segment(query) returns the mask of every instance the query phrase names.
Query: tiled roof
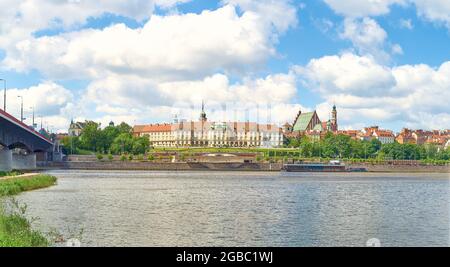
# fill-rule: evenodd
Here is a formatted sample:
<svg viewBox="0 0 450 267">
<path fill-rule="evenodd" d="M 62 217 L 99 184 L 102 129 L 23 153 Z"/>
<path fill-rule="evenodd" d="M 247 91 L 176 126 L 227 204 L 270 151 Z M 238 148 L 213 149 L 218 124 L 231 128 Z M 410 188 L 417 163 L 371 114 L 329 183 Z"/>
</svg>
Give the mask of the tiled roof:
<svg viewBox="0 0 450 267">
<path fill-rule="evenodd" d="M 138 133 L 142 132 L 143 128 L 144 130 L 145 125 L 137 125 L 133 127 L 133 131 L 134 133 Z"/>
<path fill-rule="evenodd" d="M 391 131 L 381 130 L 377 130 L 379 131 L 375 131 L 374 134 L 375 134 L 379 137 L 395 137 L 393 133 Z"/>
<path fill-rule="evenodd" d="M 152 125 L 136 126 L 134 127 L 133 131 L 136 133 L 143 133 L 162 132 L 170 132 L 172 128 L 172 125 L 170 124 L 150 124 Z"/>
<path fill-rule="evenodd" d="M 315 131 L 323 131 L 324 129 L 322 125 L 323 124 L 318 124 L 312 129 Z"/>
<path fill-rule="evenodd" d="M 306 131 L 309 124 L 314 115 L 314 112 L 309 112 L 307 113 L 302 113 L 298 118 L 294 126 L 294 131 Z"/>
</svg>

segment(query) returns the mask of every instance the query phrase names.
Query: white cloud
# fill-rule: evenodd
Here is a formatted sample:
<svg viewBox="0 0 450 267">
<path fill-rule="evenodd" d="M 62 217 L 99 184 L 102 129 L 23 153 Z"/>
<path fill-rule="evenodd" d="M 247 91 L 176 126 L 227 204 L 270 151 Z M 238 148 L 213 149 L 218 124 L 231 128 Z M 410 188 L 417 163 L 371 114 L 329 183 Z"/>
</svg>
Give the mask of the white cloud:
<svg viewBox="0 0 450 267">
<path fill-rule="evenodd" d="M 411 30 L 415 27 L 414 26 L 411 19 L 400 19 L 399 22 L 400 27 L 406 29 Z"/>
<path fill-rule="evenodd" d="M 77 101 L 67 101 L 45 115 L 60 129 L 65 129 L 59 124 L 73 117 L 78 120 L 93 119 L 106 123 L 112 120 L 119 122 L 123 119 L 129 123 L 154 121 L 170 119 L 172 110 L 182 103 L 186 105 L 198 104 L 204 98 L 210 105 L 219 105 L 225 101 L 245 107 L 273 103 L 274 119 L 287 119 L 290 113 L 285 103 L 296 94 L 295 76 L 291 74 L 276 74 L 261 78 L 253 78 L 252 72 L 261 68 L 262 63 L 276 54 L 275 45 L 280 34 L 297 24 L 296 9 L 289 1 L 223 1 L 224 6 L 215 10 L 194 14 L 171 13 L 165 16 L 150 15 L 155 4 L 170 8 L 176 1 L 147 1 L 142 9 L 116 11 L 123 2 L 113 1 L 99 10 L 89 10 L 90 2 L 56 6 L 58 3 L 45 2 L 35 10 L 35 19 L 40 21 L 36 26 L 22 19 L 15 25 L 20 34 L 11 39 L 12 30 L 3 32 L 1 38 L 9 40 L 0 44 L 7 51 L 3 66 L 18 71 L 37 70 L 49 79 L 64 80 L 75 78 L 89 80 L 90 84 Z M 120 23 L 103 29 L 89 29 L 70 31 L 52 36 L 34 37 L 30 34 L 39 29 L 73 26 L 84 23 L 88 17 L 100 15 L 109 12 L 139 19 L 151 18 L 140 28 L 132 29 Z M 74 12 L 60 21 L 54 19 L 66 12 Z M 51 6 L 58 14 L 42 12 Z M 84 15 L 73 8 L 83 5 Z M 228 77 L 233 77 L 236 82 L 231 83 Z M 57 121 L 58 116 L 66 120 Z M 99 3 L 91 4 L 96 7 Z"/>
<path fill-rule="evenodd" d="M 450 115 L 450 107 L 447 102 L 450 97 L 450 62 L 446 62 L 436 69 L 425 64 L 417 65 L 405 65 L 391 68 L 378 64 L 368 57 L 345 54 L 340 56 L 329 56 L 311 60 L 307 66 L 295 68 L 305 86 L 312 90 L 318 91 L 328 102 L 318 106 L 322 113 L 329 112 L 330 103 L 335 102 L 339 108 L 343 125 L 355 125 L 363 123 L 382 123 L 396 122 L 402 126 L 425 128 L 449 128 L 448 119 Z M 424 120 L 423 118 L 434 118 Z"/>
<path fill-rule="evenodd" d="M 401 55 L 403 54 L 403 50 L 401 46 L 398 44 L 393 44 L 391 48 L 391 53 L 394 54 Z"/>
<path fill-rule="evenodd" d="M 22 89 L 15 89 L 15 88 L 7 90 L 7 111 L 17 118 L 20 118 L 21 100 L 18 96 L 23 96 L 23 107 L 24 117 L 26 118 L 25 122 L 30 125 L 32 124 L 32 109 L 34 106 L 35 114 L 35 123 L 40 124 L 39 116 L 44 118 L 44 124 L 48 124 L 58 129 L 63 126 L 67 122 L 67 118 L 70 117 L 70 112 L 68 115 L 65 111 L 71 104 L 73 100 L 73 95 L 70 91 L 55 83 L 51 82 L 45 82 L 35 86 Z"/>
<path fill-rule="evenodd" d="M 337 13 L 343 15 L 347 17 L 356 17 L 375 16 L 382 15 L 386 14 L 390 12 L 390 6 L 394 4 L 405 4 L 405 0 L 344 0 L 323 0 Z"/>
<path fill-rule="evenodd" d="M 11 89 L 7 90 L 7 111 L 17 114 L 20 110 L 20 98 L 17 96 L 23 96 L 24 105 L 24 109 L 30 109 L 31 107 L 35 107 L 37 113 L 44 115 L 54 115 L 59 113 L 60 109 L 67 105 L 68 102 L 72 101 L 73 96 L 71 92 L 63 87 L 52 82 L 46 82 L 24 89 Z"/>
<path fill-rule="evenodd" d="M 220 106 L 224 104 L 230 107 L 235 105 L 241 109 L 249 108 L 254 109 L 258 106 L 265 107 L 271 104 L 275 111 L 273 119 L 277 121 L 284 120 L 289 112 L 284 113 L 274 107 L 286 106 L 296 95 L 296 75 L 292 74 L 279 74 L 269 75 L 264 78 L 244 78 L 242 82 L 231 83 L 225 74 L 216 74 L 200 80 L 193 80 L 166 82 L 155 84 L 150 80 L 135 78 L 128 79 L 121 76 L 110 76 L 104 80 L 95 81 L 88 87 L 87 94 L 81 101 L 87 104 L 93 103 L 98 113 L 104 113 L 112 115 L 131 114 L 139 114 L 140 119 L 147 118 L 147 120 L 152 119 L 153 113 L 146 112 L 147 107 L 166 107 L 179 108 L 183 110 L 189 109 L 193 106 L 197 106 L 195 117 L 198 116 L 198 105 L 204 100 L 211 106 Z M 172 115 L 166 113 L 163 117 L 167 120 Z"/>
<path fill-rule="evenodd" d="M 415 4 L 419 15 L 430 21 L 441 23 L 445 24 L 450 30 L 450 1 L 446 0 L 412 0 Z"/>
<path fill-rule="evenodd" d="M 253 12 L 259 15 L 266 23 L 270 24 L 274 27 L 276 31 L 281 32 L 285 32 L 289 28 L 297 24 L 296 8 L 292 6 L 291 0 L 260 0 L 256 1 L 252 0 L 223 0 L 223 2 L 229 4 L 240 7 L 242 10 L 247 11 Z M 301 5 L 299 8 L 302 9 Z"/>
<path fill-rule="evenodd" d="M 33 33 L 39 30 L 47 29 L 62 28 L 66 29 L 82 25 L 91 17 L 98 17 L 106 13 L 110 13 L 127 17 L 142 21 L 150 17 L 154 10 L 155 6 L 160 6 L 164 8 L 170 7 L 179 2 L 186 2 L 191 0 L 132 0 L 128 1 L 116 0 L 101 0 L 97 1 L 83 0 L 1 0 L 0 5 L 0 47 L 11 46 L 16 42 L 29 37 Z"/>
<path fill-rule="evenodd" d="M 403 48 L 398 44 L 390 44 L 387 40 L 387 32 L 372 18 L 365 17 L 363 18 L 345 18 L 343 30 L 340 34 L 340 38 L 350 40 L 357 51 L 359 55 L 371 57 L 378 62 L 386 63 L 390 61 L 392 55 L 403 55 Z"/>
<path fill-rule="evenodd" d="M 303 78 L 303 82 L 306 87 L 316 89 L 324 95 L 331 92 L 338 93 L 345 93 L 357 95 L 378 95 L 379 91 L 394 85 L 395 80 L 389 69 L 378 64 L 371 58 L 358 56 L 350 53 L 346 53 L 341 56 L 328 56 L 311 60 L 306 67 L 297 67 L 296 70 Z"/>
<path fill-rule="evenodd" d="M 354 19 L 346 18 L 344 22 L 344 29 L 340 36 L 343 39 L 347 39 L 351 41 L 353 45 L 358 51 L 359 55 L 369 55 L 383 62 L 389 61 L 390 55 L 384 51 L 384 48 L 387 37 L 386 31 L 374 20 L 366 17 L 361 19 Z"/>
<path fill-rule="evenodd" d="M 429 21 L 436 22 L 445 25 L 450 29 L 450 1 L 446 0 L 344 0 L 324 0 L 334 11 L 336 13 L 348 17 L 360 17 L 384 15 L 390 13 L 391 6 L 396 5 L 407 6 L 411 4 L 415 5 L 417 10 L 418 15 Z M 401 21 L 401 26 L 412 30 L 412 24 L 407 20 Z"/>
<path fill-rule="evenodd" d="M 279 32 L 274 30 L 268 23 L 264 23 L 268 18 L 252 11 L 247 11 L 239 16 L 233 6 L 228 5 L 213 11 L 205 11 L 200 14 L 188 14 L 164 16 L 152 16 L 143 28 L 131 29 L 122 24 L 115 25 L 101 30 L 86 30 L 54 36 L 28 39 L 17 43 L 13 49 L 7 50 L 7 56 L 4 62 L 8 67 L 22 71 L 37 69 L 50 78 L 97 78 L 107 76 L 113 73 L 138 75 L 163 80 L 168 80 L 203 77 L 219 71 L 231 72 L 257 66 L 275 54 L 274 43 Z M 289 24 L 295 23 L 295 16 L 282 21 L 287 24 L 278 25 L 277 16 L 273 16 L 274 23 L 281 32 Z"/>
</svg>

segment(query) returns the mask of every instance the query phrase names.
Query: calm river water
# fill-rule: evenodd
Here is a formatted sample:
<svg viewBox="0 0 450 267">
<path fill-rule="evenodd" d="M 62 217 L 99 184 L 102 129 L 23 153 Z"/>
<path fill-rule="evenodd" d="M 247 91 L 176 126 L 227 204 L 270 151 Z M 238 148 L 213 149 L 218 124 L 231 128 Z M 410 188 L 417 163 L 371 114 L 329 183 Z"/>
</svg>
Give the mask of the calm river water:
<svg viewBox="0 0 450 267">
<path fill-rule="evenodd" d="M 50 173 L 58 177 L 58 185 L 47 189 L 24 193 L 17 197 L 20 202 L 28 204 L 28 216 L 39 218 L 34 226 L 45 231 L 54 228 L 68 237 L 83 230 L 81 242 L 85 246 L 365 246 L 368 239 L 375 238 L 380 240 L 382 246 L 450 246 L 450 180 L 448 174 L 373 174 L 369 173 L 337 174 L 323 173 L 319 174 L 297 173 L 171 172 L 55 171 Z"/>
</svg>

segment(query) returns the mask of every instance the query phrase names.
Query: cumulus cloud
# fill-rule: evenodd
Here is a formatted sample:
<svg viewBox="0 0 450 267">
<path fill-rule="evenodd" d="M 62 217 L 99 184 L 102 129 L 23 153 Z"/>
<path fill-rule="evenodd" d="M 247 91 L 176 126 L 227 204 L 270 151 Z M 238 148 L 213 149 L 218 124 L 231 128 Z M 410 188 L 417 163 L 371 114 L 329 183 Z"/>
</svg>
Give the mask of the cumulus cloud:
<svg viewBox="0 0 450 267">
<path fill-rule="evenodd" d="M 106 79 L 93 82 L 88 88 L 87 93 L 82 101 L 87 104 L 92 103 L 96 106 L 96 112 L 114 115 L 127 114 L 142 114 L 136 117 L 152 119 L 153 113 L 146 112 L 146 107 L 170 107 L 183 110 L 196 108 L 195 117 L 197 117 L 200 103 L 205 100 L 208 105 L 220 110 L 222 105 L 237 108 L 242 111 L 246 109 L 255 110 L 259 107 L 263 110 L 269 110 L 268 105 L 276 110 L 272 119 L 279 121 L 285 120 L 287 115 L 274 107 L 287 106 L 296 95 L 296 78 L 294 73 L 269 75 L 263 78 L 244 78 L 242 82 L 230 82 L 228 76 L 221 74 L 216 74 L 197 80 L 176 81 L 157 83 L 140 78 L 130 79 L 120 76 L 110 76 Z M 164 117 L 166 121 L 174 114 L 165 113 Z M 243 119 L 242 113 L 239 117 Z"/>
<path fill-rule="evenodd" d="M 411 19 L 400 19 L 399 21 L 399 25 L 400 27 L 406 29 L 411 30 L 415 27 L 414 26 Z"/>
<path fill-rule="evenodd" d="M 94 119 L 106 123 L 110 121 L 124 120 L 129 123 L 165 120 L 171 117 L 170 111 L 182 103 L 190 107 L 203 99 L 214 105 L 225 102 L 234 103 L 243 107 L 251 105 L 256 106 L 271 102 L 276 106 L 265 110 L 275 110 L 274 118 L 285 118 L 289 111 L 281 112 L 281 106 L 296 94 L 294 74 L 276 74 L 261 78 L 254 78 L 252 74 L 269 58 L 276 55 L 275 45 L 280 35 L 297 24 L 296 9 L 289 1 L 223 1 L 223 6 L 215 10 L 206 10 L 198 14 L 185 14 L 151 15 L 155 6 L 170 7 L 181 1 L 145 1 L 137 0 L 126 3 L 127 9 L 122 9 L 123 1 L 108 1 L 104 6 L 88 1 L 43 1 L 39 7 L 35 1 L 22 1 L 26 7 L 10 2 L 16 13 L 30 15 L 15 21 L 9 17 L 0 38 L 0 47 L 5 48 L 6 56 L 3 62 L 3 67 L 22 72 L 37 70 L 46 78 L 56 80 L 81 79 L 89 81 L 87 88 L 76 101 L 68 101 L 45 115 L 51 118 L 62 117 L 80 119 Z M 101 29 L 80 29 L 75 26 L 85 23 L 87 18 L 100 16 L 106 12 L 146 21 L 142 27 L 130 28 L 123 24 L 117 24 Z M 50 36 L 35 37 L 31 34 L 37 30 L 59 27 L 77 29 Z M 31 18 L 39 22 L 33 24 Z M 62 17 L 66 12 L 70 15 Z M 12 29 L 19 31 L 14 34 Z"/>
<path fill-rule="evenodd" d="M 346 53 L 340 56 L 327 56 L 317 59 L 311 60 L 306 67 L 295 67 L 296 70 L 303 78 L 302 82 L 306 87 L 311 88 L 325 95 L 331 92 L 338 93 L 347 93 L 357 95 L 376 95 L 386 88 L 390 88 L 395 84 L 395 80 L 389 68 L 377 64 L 372 58 L 359 56 L 350 53 Z"/>
<path fill-rule="evenodd" d="M 293 7 L 291 0 L 260 0 L 256 1 L 252 0 L 223 0 L 224 3 L 234 5 L 247 12 L 252 12 L 261 16 L 264 22 L 272 25 L 277 32 L 285 32 L 289 28 L 296 25 L 297 21 L 296 8 Z"/>
<path fill-rule="evenodd" d="M 323 0 L 337 13 L 349 17 L 356 17 L 375 16 L 382 15 L 386 14 L 390 12 L 390 6 L 394 4 L 405 4 L 406 0 L 348 0 L 344 1 L 340 0 Z"/>
<path fill-rule="evenodd" d="M 387 40 L 387 32 L 372 18 L 365 17 L 363 18 L 345 18 L 343 30 L 340 34 L 341 38 L 351 41 L 353 45 L 356 49 L 359 55 L 369 56 L 380 62 L 389 62 L 392 54 L 402 54 L 403 52 L 402 47 L 398 44 L 390 44 Z"/>
<path fill-rule="evenodd" d="M 32 108 L 34 108 L 35 114 L 35 123 L 40 124 L 40 120 L 39 117 L 45 117 L 44 126 L 50 125 L 58 129 L 67 123 L 67 118 L 71 116 L 64 111 L 72 105 L 73 99 L 73 94 L 65 88 L 53 82 L 43 82 L 41 84 L 27 88 L 21 88 L 19 89 L 15 88 L 7 90 L 7 111 L 15 116 L 15 117 L 20 118 L 21 100 L 18 96 L 23 96 L 23 101 L 24 117 L 26 118 L 25 122 L 30 125 L 32 124 Z"/>
<path fill-rule="evenodd" d="M 343 115 L 342 119 L 344 124 L 357 124 L 363 122 L 373 122 L 377 123 L 396 122 L 402 125 L 427 128 L 433 128 L 440 124 L 439 128 L 449 128 L 448 119 L 450 112 L 450 107 L 447 102 L 450 97 L 450 62 L 445 62 L 436 69 L 425 64 L 417 65 L 406 65 L 394 67 L 387 67 L 375 62 L 371 58 L 347 53 L 340 56 L 329 56 L 311 60 L 305 67 L 296 67 L 297 72 L 304 86 L 321 94 L 327 101 L 327 105 L 322 104 L 322 113 L 329 109 L 329 103 L 335 102 L 339 107 Z M 433 120 L 422 120 L 426 117 L 433 117 Z"/>
<path fill-rule="evenodd" d="M 412 0 L 415 4 L 419 15 L 426 19 L 430 21 L 441 23 L 445 25 L 450 29 L 450 1 L 444 0 Z"/>
<path fill-rule="evenodd" d="M 269 24 L 261 23 L 268 19 L 253 11 L 246 11 L 240 16 L 233 5 L 228 5 L 213 11 L 205 11 L 200 14 L 187 14 L 163 16 L 153 16 L 142 28 L 131 29 L 121 23 L 101 30 L 86 30 L 49 37 L 33 38 L 19 42 L 13 49 L 7 51 L 7 56 L 4 62 L 10 68 L 21 71 L 36 69 L 51 78 L 85 78 L 94 79 L 114 73 L 153 77 L 160 80 L 168 80 L 203 77 L 218 71 L 233 72 L 251 66 L 257 66 L 275 53 L 274 38 L 280 33 L 271 28 Z M 295 23 L 295 15 L 291 20 L 283 20 L 284 23 Z M 277 26 L 283 31 L 286 25 Z"/>
<path fill-rule="evenodd" d="M 393 5 L 398 5 L 402 6 L 415 5 L 418 15 L 429 21 L 436 22 L 444 25 L 450 28 L 450 2 L 446 0 L 348 0 L 344 1 L 340 0 L 324 0 L 327 5 L 336 13 L 344 16 L 353 18 L 360 17 L 385 15 L 389 13 Z M 410 29 L 412 25 L 407 19 L 401 23 L 403 27 Z"/>
<path fill-rule="evenodd" d="M 61 28 L 68 29 L 84 24 L 88 18 L 95 17 L 99 17 L 104 14 L 108 13 L 127 17 L 142 21 L 150 17 L 156 6 L 167 8 L 172 6 L 180 2 L 186 2 L 191 0 L 133 0 L 129 1 L 113 0 L 102 0 L 98 1 L 82 0 L 2 0 L 0 3 L 0 33 L 0 47 L 13 46 L 15 42 L 28 38 L 35 32 L 39 30 Z"/>
</svg>

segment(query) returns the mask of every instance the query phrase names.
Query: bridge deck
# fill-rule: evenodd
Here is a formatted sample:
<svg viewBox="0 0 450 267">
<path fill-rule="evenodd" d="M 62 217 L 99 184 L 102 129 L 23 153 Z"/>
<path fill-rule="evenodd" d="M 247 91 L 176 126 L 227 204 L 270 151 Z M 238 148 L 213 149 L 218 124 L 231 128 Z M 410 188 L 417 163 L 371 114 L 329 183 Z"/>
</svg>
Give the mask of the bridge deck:
<svg viewBox="0 0 450 267">
<path fill-rule="evenodd" d="M 33 129 L 32 129 L 22 122 L 10 114 L 0 109 L 0 116 L 4 118 L 14 124 L 15 124 L 25 130 L 37 136 L 47 142 L 51 144 L 53 144 L 52 141 L 47 138 L 38 132 Z"/>
<path fill-rule="evenodd" d="M 53 142 L 41 134 L 17 119 L 13 116 L 6 112 L 0 109 L 0 144 L 7 147 L 11 148 L 18 147 L 24 147 L 33 152 L 36 151 L 48 151 L 53 147 Z"/>
</svg>

